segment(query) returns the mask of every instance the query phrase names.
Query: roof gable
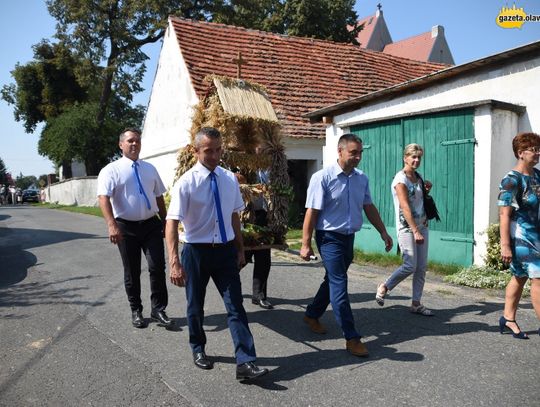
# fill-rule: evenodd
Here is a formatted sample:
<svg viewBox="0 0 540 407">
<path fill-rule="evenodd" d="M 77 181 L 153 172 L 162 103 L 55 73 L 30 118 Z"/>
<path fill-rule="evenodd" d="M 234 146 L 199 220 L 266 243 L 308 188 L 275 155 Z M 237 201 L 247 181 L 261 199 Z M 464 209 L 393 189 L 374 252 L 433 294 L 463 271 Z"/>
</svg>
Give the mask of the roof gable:
<svg viewBox="0 0 540 407">
<path fill-rule="evenodd" d="M 369 16 L 362 19 L 357 22 L 358 26 L 364 25 L 362 29 L 358 34 L 356 38 L 361 47 L 365 48 L 369 42 L 374 30 L 377 20 L 377 15 L 372 15 L 374 16 Z"/>
<path fill-rule="evenodd" d="M 383 52 L 387 54 L 420 61 L 426 61 L 428 60 L 434 45 L 436 37 L 432 37 L 431 31 L 386 45 Z"/>
<path fill-rule="evenodd" d="M 414 61 L 363 49 L 355 45 L 314 39 L 294 37 L 213 23 L 202 22 L 170 17 L 170 21 L 185 61 L 196 93 L 202 98 L 209 87 L 203 79 L 209 75 L 237 77 L 237 66 L 233 61 L 241 50 L 245 63 L 242 67 L 242 78 L 265 87 L 286 135 L 296 137 L 324 137 L 324 124 L 311 122 L 302 115 L 319 108 L 364 95 L 444 68 L 444 65 Z"/>
</svg>

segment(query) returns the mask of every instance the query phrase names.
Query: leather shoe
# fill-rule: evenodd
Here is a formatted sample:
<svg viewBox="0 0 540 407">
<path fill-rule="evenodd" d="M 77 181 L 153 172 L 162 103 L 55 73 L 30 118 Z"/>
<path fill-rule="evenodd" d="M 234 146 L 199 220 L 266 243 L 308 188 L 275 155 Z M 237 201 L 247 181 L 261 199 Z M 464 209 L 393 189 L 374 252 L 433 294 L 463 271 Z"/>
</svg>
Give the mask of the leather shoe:
<svg viewBox="0 0 540 407">
<path fill-rule="evenodd" d="M 311 318 L 307 316 L 303 317 L 304 322 L 308 325 L 312 332 L 319 334 L 325 334 L 327 331 L 325 327 L 320 323 L 318 319 L 314 318 Z"/>
<path fill-rule="evenodd" d="M 361 342 L 360 338 L 353 338 L 351 339 L 346 341 L 346 349 L 353 355 L 361 357 L 365 357 L 369 356 L 368 350 L 367 349 L 363 343 Z"/>
<path fill-rule="evenodd" d="M 196 352 L 194 353 L 193 354 L 193 358 L 194 364 L 198 367 L 202 369 L 208 370 L 213 368 L 213 363 L 207 356 L 204 352 Z"/>
<path fill-rule="evenodd" d="M 158 325 L 167 328 L 169 328 L 173 326 L 173 321 L 166 315 L 165 311 L 152 311 L 151 314 L 151 319 L 156 322 L 158 322 Z"/>
<path fill-rule="evenodd" d="M 258 367 L 252 362 L 248 362 L 237 366 L 236 371 L 236 380 L 248 380 L 257 378 L 262 376 L 268 373 L 268 369 Z"/>
<path fill-rule="evenodd" d="M 253 298 L 252 301 L 253 304 L 258 305 L 262 308 L 265 309 L 272 309 L 274 308 L 272 304 L 266 299 L 259 299 Z"/>
<path fill-rule="evenodd" d="M 142 315 L 142 312 L 140 311 L 133 311 L 132 314 L 132 325 L 137 328 L 145 328 L 147 325 Z"/>
</svg>

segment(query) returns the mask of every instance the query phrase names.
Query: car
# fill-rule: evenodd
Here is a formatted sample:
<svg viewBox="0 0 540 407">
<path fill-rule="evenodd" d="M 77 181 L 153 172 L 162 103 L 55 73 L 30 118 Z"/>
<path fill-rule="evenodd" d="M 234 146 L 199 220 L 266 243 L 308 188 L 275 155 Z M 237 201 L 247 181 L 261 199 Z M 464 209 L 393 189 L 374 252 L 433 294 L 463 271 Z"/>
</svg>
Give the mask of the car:
<svg viewBox="0 0 540 407">
<path fill-rule="evenodd" d="M 27 189 L 22 192 L 22 202 L 39 202 L 39 190 L 33 189 Z"/>
</svg>

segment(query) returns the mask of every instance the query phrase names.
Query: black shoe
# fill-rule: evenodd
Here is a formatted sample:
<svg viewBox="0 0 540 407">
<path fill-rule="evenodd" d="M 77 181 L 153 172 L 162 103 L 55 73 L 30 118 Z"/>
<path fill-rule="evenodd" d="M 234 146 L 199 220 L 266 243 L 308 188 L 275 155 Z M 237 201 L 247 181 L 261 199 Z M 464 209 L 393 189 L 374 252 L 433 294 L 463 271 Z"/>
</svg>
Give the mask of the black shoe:
<svg viewBox="0 0 540 407">
<path fill-rule="evenodd" d="M 142 312 L 140 311 L 133 311 L 132 314 L 132 325 L 137 328 L 145 328 L 147 325 L 142 315 Z"/>
<path fill-rule="evenodd" d="M 268 300 L 264 299 L 259 299 L 253 298 L 252 301 L 253 304 L 258 305 L 262 308 L 265 309 L 271 309 L 275 308 L 273 306 Z"/>
<path fill-rule="evenodd" d="M 515 320 L 507 320 L 504 316 L 500 316 L 499 323 L 500 333 L 503 334 L 505 330 L 509 330 L 512 334 L 513 337 L 519 339 L 529 339 L 528 335 L 525 332 L 521 331 Z M 517 328 L 519 329 L 519 333 L 516 333 L 510 328 L 506 325 L 507 322 L 511 322 L 516 323 Z M 539 333 L 540 335 L 540 331 L 539 329 Z"/>
<path fill-rule="evenodd" d="M 156 322 L 158 322 L 158 325 L 167 328 L 171 328 L 173 325 L 173 321 L 166 315 L 165 311 L 152 311 L 151 314 L 151 319 Z"/>
<path fill-rule="evenodd" d="M 193 354 L 193 358 L 194 364 L 198 367 L 202 369 L 208 370 L 213 368 L 213 362 L 208 358 L 204 352 L 196 352 L 194 353 Z"/>
<path fill-rule="evenodd" d="M 248 362 L 237 366 L 236 371 L 236 380 L 248 380 L 257 378 L 262 376 L 268 373 L 268 370 L 264 368 L 260 368 L 252 362 Z"/>
</svg>

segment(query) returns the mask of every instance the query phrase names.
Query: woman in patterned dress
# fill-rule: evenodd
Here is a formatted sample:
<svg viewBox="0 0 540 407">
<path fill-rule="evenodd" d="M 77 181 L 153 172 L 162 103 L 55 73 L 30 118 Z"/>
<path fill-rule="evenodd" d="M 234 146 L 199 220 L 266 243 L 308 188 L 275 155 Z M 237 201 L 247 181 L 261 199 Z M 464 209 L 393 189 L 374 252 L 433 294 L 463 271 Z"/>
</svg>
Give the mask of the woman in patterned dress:
<svg viewBox="0 0 540 407">
<path fill-rule="evenodd" d="M 395 176 L 391 186 L 395 209 L 398 240 L 402 255 L 403 263 L 384 283 L 379 284 L 375 298 L 377 303 L 382 307 L 387 292 L 391 290 L 407 277 L 413 274 L 411 312 L 425 316 L 433 316 L 433 312 L 420 303 L 424 287 L 428 253 L 428 223 L 423 204 L 423 197 L 422 182 L 419 175 L 416 171 L 420 165 L 423 154 L 423 148 L 417 144 L 410 144 L 405 147 L 403 156 L 404 166 Z M 430 181 L 424 181 L 427 193 L 431 189 L 432 185 Z"/>
<path fill-rule="evenodd" d="M 506 288 L 504 313 L 499 321 L 500 333 L 509 329 L 514 337 L 520 339 L 528 339 L 527 334 L 521 331 L 516 321 L 516 313 L 526 280 L 531 279 L 531 299 L 538 318 L 540 319 L 540 236 L 539 232 L 540 224 L 539 218 L 540 200 L 540 171 L 534 168 L 539 162 L 540 152 L 540 135 L 533 133 L 521 133 L 514 138 L 512 144 L 514 154 L 518 161 L 514 168 L 505 176 L 501 182 L 498 201 L 500 220 L 500 233 L 501 255 L 503 262 L 510 265 L 512 276 Z"/>
</svg>

